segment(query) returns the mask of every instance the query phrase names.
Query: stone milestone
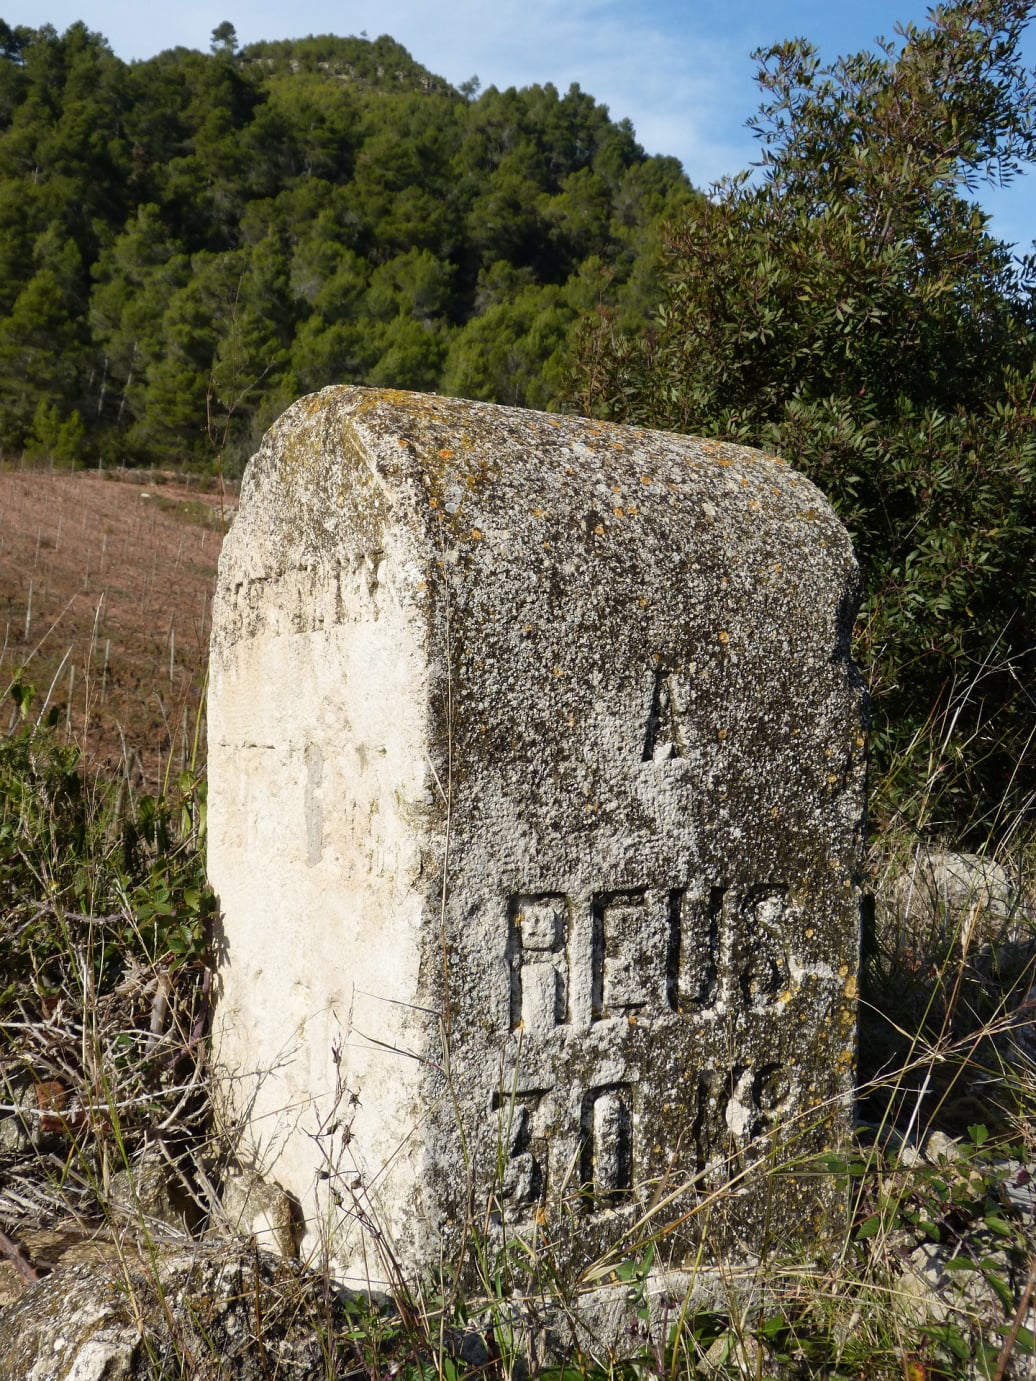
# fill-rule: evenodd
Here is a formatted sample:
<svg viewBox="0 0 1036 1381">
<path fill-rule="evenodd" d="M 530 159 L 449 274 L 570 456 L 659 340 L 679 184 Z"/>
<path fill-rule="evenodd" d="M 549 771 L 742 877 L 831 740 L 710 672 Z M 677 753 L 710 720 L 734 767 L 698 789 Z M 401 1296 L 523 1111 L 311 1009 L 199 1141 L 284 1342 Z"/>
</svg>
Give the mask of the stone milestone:
<svg viewBox="0 0 1036 1381">
<path fill-rule="evenodd" d="M 340 386 L 300 400 L 272 428 L 245 473 L 239 513 L 221 556 L 211 655 L 209 865 L 224 913 L 215 1044 L 231 1114 L 243 1122 L 248 1157 L 298 1199 L 305 1222 L 304 1254 L 327 1250 L 341 1280 L 377 1286 L 438 1269 L 471 1273 L 476 1240 L 488 1261 L 514 1239 L 575 1273 L 654 1234 L 661 1265 L 737 1259 L 821 1227 L 824 1181 L 793 1167 L 846 1133 L 852 1089 L 864 776 L 864 692 L 848 653 L 858 576 L 848 537 L 818 490 L 779 459 L 733 445 L 437 397 Z"/>
</svg>

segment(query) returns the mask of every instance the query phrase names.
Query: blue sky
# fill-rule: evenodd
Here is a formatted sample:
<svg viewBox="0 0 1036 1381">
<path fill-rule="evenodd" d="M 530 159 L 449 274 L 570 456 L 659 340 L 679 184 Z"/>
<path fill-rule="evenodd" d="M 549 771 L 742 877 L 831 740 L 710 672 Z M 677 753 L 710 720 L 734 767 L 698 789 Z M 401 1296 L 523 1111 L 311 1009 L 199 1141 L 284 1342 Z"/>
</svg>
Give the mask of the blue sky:
<svg viewBox="0 0 1036 1381">
<path fill-rule="evenodd" d="M 573 81 L 609 107 L 613 118 L 630 117 L 647 151 L 676 155 L 699 187 L 750 165 L 757 154 L 744 122 L 758 105 L 751 52 L 755 47 L 797 35 L 809 37 L 827 58 L 871 46 L 877 34 L 893 38 L 896 21 L 924 22 L 928 6 L 915 0 L 859 0 L 851 5 L 832 0 L 436 0 L 294 0 L 293 5 L 255 0 L 235 14 L 234 0 L 176 0 L 156 7 L 133 0 L 0 0 L 0 15 L 10 24 L 51 24 L 60 31 L 79 18 L 104 35 L 122 59 L 146 58 L 174 44 L 207 49 L 212 29 L 226 18 L 235 25 L 240 42 L 324 33 L 390 35 L 407 47 L 416 60 L 456 85 L 476 73 L 485 87 L 551 82 L 564 91 Z M 1027 251 L 1036 233 L 1036 169 L 1007 189 L 979 193 L 999 235 Z M 1027 61 L 1036 66 L 1036 24 L 1026 40 Z"/>
</svg>

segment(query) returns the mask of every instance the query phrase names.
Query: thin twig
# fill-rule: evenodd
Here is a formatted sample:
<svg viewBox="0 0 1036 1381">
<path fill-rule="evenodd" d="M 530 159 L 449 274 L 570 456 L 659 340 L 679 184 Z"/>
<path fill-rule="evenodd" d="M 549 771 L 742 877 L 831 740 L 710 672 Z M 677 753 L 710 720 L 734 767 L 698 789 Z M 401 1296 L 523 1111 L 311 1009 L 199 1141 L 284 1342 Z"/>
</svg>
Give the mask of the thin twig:
<svg viewBox="0 0 1036 1381">
<path fill-rule="evenodd" d="M 1023 1321 L 1031 1303 L 1036 1284 L 1036 1255 L 1031 1260 L 1029 1276 L 1015 1315 L 999 1356 L 993 1381 L 1003 1381 L 1008 1363 L 1015 1346 Z"/>
<path fill-rule="evenodd" d="M 0 1251 L 12 1261 L 25 1281 L 30 1284 L 36 1283 L 40 1278 L 28 1255 L 20 1244 L 0 1230 Z"/>
</svg>

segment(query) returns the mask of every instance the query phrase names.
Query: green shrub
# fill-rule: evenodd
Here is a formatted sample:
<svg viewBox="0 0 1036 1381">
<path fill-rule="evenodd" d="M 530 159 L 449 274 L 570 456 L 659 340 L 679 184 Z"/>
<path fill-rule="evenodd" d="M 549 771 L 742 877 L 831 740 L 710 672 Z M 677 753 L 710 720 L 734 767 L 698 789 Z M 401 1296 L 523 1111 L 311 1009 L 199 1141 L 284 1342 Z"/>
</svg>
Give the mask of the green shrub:
<svg viewBox="0 0 1036 1381">
<path fill-rule="evenodd" d="M 753 185 L 744 176 L 720 184 L 713 201 L 693 203 L 669 228 L 664 254 L 665 301 L 650 333 L 628 337 L 603 310 L 585 326 L 571 390 L 575 407 L 617 420 L 719 436 L 776 451 L 812 478 L 833 501 L 854 537 L 866 581 L 858 649 L 873 678 L 875 765 L 891 792 L 877 803 L 883 816 L 907 811 L 933 773 L 943 778 L 943 819 L 924 822 L 984 838 L 996 812 L 1031 801 L 1036 781 L 1031 742 L 1036 634 L 1036 538 L 1031 497 L 1036 480 L 1034 260 L 1015 261 L 967 195 L 981 175 L 1005 181 L 1036 156 L 1036 80 L 1019 59 L 1019 40 L 1031 7 L 1020 0 L 964 0 L 932 12 L 928 28 L 904 27 L 900 43 L 821 67 L 814 47 L 800 39 L 757 54 L 766 100 L 753 126 L 761 144 L 764 180 Z"/>
</svg>

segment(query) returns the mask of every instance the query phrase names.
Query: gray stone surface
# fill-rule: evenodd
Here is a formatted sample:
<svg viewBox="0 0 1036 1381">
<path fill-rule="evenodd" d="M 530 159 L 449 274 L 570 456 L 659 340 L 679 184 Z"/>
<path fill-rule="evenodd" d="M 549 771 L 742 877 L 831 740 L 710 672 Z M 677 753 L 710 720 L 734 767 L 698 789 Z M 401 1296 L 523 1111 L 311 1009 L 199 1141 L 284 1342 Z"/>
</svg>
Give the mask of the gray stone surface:
<svg viewBox="0 0 1036 1381">
<path fill-rule="evenodd" d="M 222 1189 L 221 1206 L 228 1226 L 236 1233 L 253 1238 L 261 1248 L 274 1251 L 285 1257 L 297 1258 L 301 1214 L 295 1201 L 277 1184 L 267 1182 L 252 1171 L 228 1175 Z"/>
<path fill-rule="evenodd" d="M 169 1245 L 150 1241 L 143 1253 L 122 1248 L 109 1263 L 77 1264 L 47 1275 L 0 1312 L 0 1381 L 149 1381 L 177 1376 L 196 1381 L 267 1381 L 274 1377 L 300 1381 L 324 1381 L 328 1376 L 347 1377 L 359 1373 L 348 1334 L 349 1317 L 344 1303 L 329 1295 L 321 1279 L 274 1255 L 239 1243 Z"/>
<path fill-rule="evenodd" d="M 1015 941 L 1032 933 L 1032 918 L 1007 870 L 998 862 L 972 854 L 919 846 L 906 866 L 897 873 L 891 889 L 890 915 L 883 918 L 883 928 L 924 946 L 943 958 L 953 950 L 966 954 L 983 943 Z"/>
<path fill-rule="evenodd" d="M 308 1221 L 303 1253 L 329 1250 L 340 1277 L 371 1282 L 461 1264 L 474 1236 L 490 1259 L 514 1239 L 574 1273 L 660 1229 L 659 1262 L 729 1259 L 819 1228 L 823 1181 L 763 1170 L 840 1138 L 848 1125 L 853 1070 L 864 771 L 864 693 L 848 655 L 858 578 L 848 537 L 818 490 L 781 461 L 741 447 L 479 404 L 385 391 L 337 388 L 300 400 L 272 428 L 245 475 L 239 514 L 224 546 L 214 611 L 209 708 L 209 870 L 224 910 L 216 1044 L 231 1114 L 246 1120 L 252 1162 L 297 1197 Z"/>
</svg>

